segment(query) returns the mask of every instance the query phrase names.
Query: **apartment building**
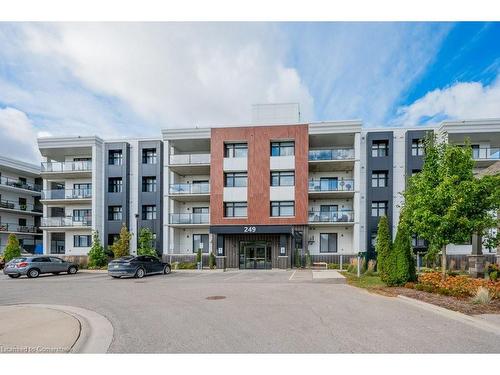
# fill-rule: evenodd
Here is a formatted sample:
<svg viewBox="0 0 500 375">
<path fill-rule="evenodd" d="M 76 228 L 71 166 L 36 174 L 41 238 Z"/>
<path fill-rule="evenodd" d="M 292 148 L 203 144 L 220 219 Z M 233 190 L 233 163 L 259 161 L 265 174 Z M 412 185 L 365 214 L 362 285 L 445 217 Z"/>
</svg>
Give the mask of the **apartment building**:
<svg viewBox="0 0 500 375">
<path fill-rule="evenodd" d="M 40 225 L 40 219 L 42 215 L 42 207 L 40 203 L 41 189 L 42 190 L 39 166 L 30 164 L 0 156 L 0 253 L 2 253 L 6 245 L 9 234 L 15 234 L 19 240 L 20 244 L 24 251 L 33 253 L 38 246 L 41 250 L 42 235 L 39 229 Z"/>
</svg>

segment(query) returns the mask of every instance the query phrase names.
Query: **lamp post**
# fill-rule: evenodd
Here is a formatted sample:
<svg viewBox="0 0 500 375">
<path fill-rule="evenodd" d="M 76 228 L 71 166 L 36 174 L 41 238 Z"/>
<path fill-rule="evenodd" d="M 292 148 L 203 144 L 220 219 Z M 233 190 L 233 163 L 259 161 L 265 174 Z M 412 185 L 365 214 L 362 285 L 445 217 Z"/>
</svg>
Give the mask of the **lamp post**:
<svg viewBox="0 0 500 375">
<path fill-rule="evenodd" d="M 136 246 L 135 253 L 137 256 L 137 250 L 139 245 L 138 243 L 138 239 L 139 233 L 138 235 L 139 219 L 139 214 L 137 213 L 133 216 L 135 216 L 136 222 Z"/>
</svg>

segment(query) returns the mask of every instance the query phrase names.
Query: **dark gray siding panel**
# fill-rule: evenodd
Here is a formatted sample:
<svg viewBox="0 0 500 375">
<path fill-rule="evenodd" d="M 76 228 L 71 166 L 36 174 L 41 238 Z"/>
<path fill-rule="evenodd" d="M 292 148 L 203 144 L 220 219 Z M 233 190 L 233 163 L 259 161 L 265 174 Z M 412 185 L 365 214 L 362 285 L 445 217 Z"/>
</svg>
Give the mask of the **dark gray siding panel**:
<svg viewBox="0 0 500 375">
<path fill-rule="evenodd" d="M 406 132 L 405 139 L 406 155 L 405 166 L 405 172 L 407 178 L 411 177 L 413 170 L 421 170 L 423 166 L 424 156 L 412 156 L 412 143 L 413 139 L 425 139 L 428 132 L 432 134 L 432 130 L 410 130 Z"/>
</svg>

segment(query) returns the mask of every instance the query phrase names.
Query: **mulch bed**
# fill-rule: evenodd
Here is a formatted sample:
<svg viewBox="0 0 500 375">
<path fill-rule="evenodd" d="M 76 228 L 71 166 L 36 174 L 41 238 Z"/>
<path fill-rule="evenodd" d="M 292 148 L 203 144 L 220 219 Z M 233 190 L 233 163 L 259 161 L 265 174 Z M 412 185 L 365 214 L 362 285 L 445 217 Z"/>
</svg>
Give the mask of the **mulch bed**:
<svg viewBox="0 0 500 375">
<path fill-rule="evenodd" d="M 479 305 L 471 303 L 469 299 L 461 299 L 454 297 L 441 295 L 413 289 L 401 287 L 385 287 L 383 288 L 376 288 L 370 289 L 371 291 L 388 296 L 396 297 L 397 295 L 401 295 L 429 303 L 455 311 L 470 315 L 483 314 L 500 314 L 500 299 L 493 299 L 489 305 Z"/>
</svg>

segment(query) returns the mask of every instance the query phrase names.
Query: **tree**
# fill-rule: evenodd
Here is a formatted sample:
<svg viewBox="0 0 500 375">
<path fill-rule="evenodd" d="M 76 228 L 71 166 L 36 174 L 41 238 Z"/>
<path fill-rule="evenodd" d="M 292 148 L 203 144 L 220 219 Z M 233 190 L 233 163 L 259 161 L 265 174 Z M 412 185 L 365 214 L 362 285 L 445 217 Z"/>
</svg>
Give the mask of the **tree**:
<svg viewBox="0 0 500 375">
<path fill-rule="evenodd" d="M 473 233 L 488 237 L 488 230 L 497 226 L 497 219 L 490 213 L 499 209 L 498 187 L 500 182 L 499 177 L 489 176 L 482 179 L 475 178 L 473 174 L 474 162 L 472 156 L 472 149 L 468 144 L 464 147 L 451 145 L 445 142 L 439 142 L 435 136 L 428 136 L 425 142 L 425 157 L 422 171 L 411 177 L 407 189 L 404 194 L 410 232 L 426 240 L 429 244 L 428 256 L 434 257 L 441 250 L 443 279 L 446 274 L 446 248 L 448 244 L 464 242 L 468 241 Z"/>
<path fill-rule="evenodd" d="M 157 252 L 153 245 L 154 241 L 153 235 L 152 231 L 148 228 L 141 228 L 139 233 L 138 244 L 137 255 L 145 255 L 158 256 Z"/>
<path fill-rule="evenodd" d="M 216 267 L 216 258 L 213 252 L 210 252 L 209 259 L 209 268 L 211 269 L 215 269 Z"/>
<path fill-rule="evenodd" d="M 196 261 L 198 263 L 202 262 L 202 252 L 201 248 L 197 250 Z"/>
<path fill-rule="evenodd" d="M 120 231 L 120 235 L 118 239 L 111 246 L 111 250 L 113 253 L 115 258 L 123 257 L 129 255 L 130 245 L 130 241 L 132 236 L 125 225 L 123 224 Z"/>
<path fill-rule="evenodd" d="M 11 233 L 10 235 L 9 233 L 7 244 L 4 250 L 3 256 L 6 263 L 13 259 L 21 256 L 21 246 L 20 248 L 19 242 L 15 234 Z"/>
<path fill-rule="evenodd" d="M 92 237 L 92 245 L 89 251 L 88 256 L 88 264 L 89 268 L 101 268 L 106 266 L 108 262 L 108 258 L 100 241 L 98 231 L 94 231 Z"/>
<path fill-rule="evenodd" d="M 392 243 L 390 231 L 389 224 L 388 220 L 386 216 L 382 216 L 379 221 L 378 225 L 375 248 L 377 253 L 377 268 L 382 281 L 386 282 L 387 278 L 387 271 L 390 267 L 387 262 L 388 262 L 388 258 L 392 248 Z"/>
</svg>

